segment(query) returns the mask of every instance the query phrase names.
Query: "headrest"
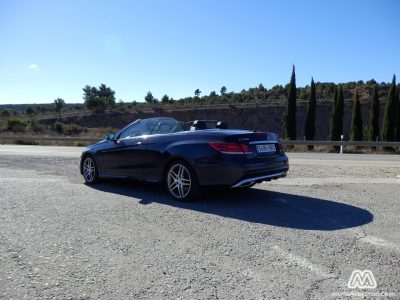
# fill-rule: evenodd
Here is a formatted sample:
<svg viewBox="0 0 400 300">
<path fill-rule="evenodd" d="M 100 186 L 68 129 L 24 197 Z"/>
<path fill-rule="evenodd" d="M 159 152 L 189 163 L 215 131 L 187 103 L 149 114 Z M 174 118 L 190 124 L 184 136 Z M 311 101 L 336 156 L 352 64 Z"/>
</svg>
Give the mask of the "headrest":
<svg viewBox="0 0 400 300">
<path fill-rule="evenodd" d="M 207 129 L 207 126 L 205 122 L 200 120 L 195 120 L 192 125 L 190 130 L 192 131 L 193 130 L 202 130 Z"/>
<path fill-rule="evenodd" d="M 216 127 L 218 129 L 228 129 L 228 123 L 227 123 L 223 121 L 218 121 Z"/>
</svg>

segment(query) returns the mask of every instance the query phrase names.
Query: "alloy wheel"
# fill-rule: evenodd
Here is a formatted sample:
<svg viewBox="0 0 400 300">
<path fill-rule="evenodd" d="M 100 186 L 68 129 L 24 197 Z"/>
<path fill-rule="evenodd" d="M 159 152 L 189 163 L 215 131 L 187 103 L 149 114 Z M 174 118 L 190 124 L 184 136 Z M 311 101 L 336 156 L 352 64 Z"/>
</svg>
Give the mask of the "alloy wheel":
<svg viewBox="0 0 400 300">
<path fill-rule="evenodd" d="M 169 191 L 172 195 L 174 197 L 178 199 L 183 199 L 188 196 L 192 186 L 192 180 L 188 169 L 184 165 L 180 164 L 174 164 L 169 170 L 167 178 L 167 184 Z"/>
<path fill-rule="evenodd" d="M 95 162 L 94 162 L 93 158 L 89 157 L 87 157 L 84 161 L 83 168 L 83 172 L 84 178 L 86 181 L 90 183 L 94 181 L 95 180 L 96 172 Z"/>
</svg>

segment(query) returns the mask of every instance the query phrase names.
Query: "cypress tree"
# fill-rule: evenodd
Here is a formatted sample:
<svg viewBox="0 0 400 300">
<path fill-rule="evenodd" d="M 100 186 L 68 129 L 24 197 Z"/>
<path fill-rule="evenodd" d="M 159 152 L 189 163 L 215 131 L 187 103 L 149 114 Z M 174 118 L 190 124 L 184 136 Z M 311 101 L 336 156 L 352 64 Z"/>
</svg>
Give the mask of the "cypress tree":
<svg viewBox="0 0 400 300">
<path fill-rule="evenodd" d="M 315 138 L 315 126 L 316 104 L 316 91 L 314 81 L 312 77 L 311 83 L 309 99 L 305 125 L 305 136 L 306 140 L 314 140 Z M 307 148 L 311 149 L 314 147 L 310 144 Z"/>
<path fill-rule="evenodd" d="M 388 95 L 385 108 L 382 129 L 382 140 L 385 141 L 394 141 L 395 136 L 396 118 L 397 111 L 396 90 L 396 78 L 394 74 L 392 82 Z"/>
<path fill-rule="evenodd" d="M 295 66 L 293 65 L 292 73 L 290 82 L 288 98 L 286 114 L 285 115 L 285 123 L 286 137 L 290 139 L 291 140 L 295 140 L 296 138 L 296 91 L 295 70 Z"/>
<path fill-rule="evenodd" d="M 338 94 L 338 88 L 335 84 L 334 90 L 333 105 L 332 110 L 332 114 L 333 112 L 337 102 Z"/>
<path fill-rule="evenodd" d="M 358 92 L 356 91 L 353 109 L 352 116 L 352 125 L 351 140 L 354 141 L 362 141 L 363 139 L 363 127 L 361 111 L 361 106 L 360 104 Z"/>
<path fill-rule="evenodd" d="M 370 113 L 369 128 L 369 134 L 368 139 L 371 141 L 375 141 L 378 136 L 379 139 L 379 113 L 380 109 L 379 104 L 379 89 L 377 83 L 374 87 L 372 100 Z"/>
<path fill-rule="evenodd" d="M 330 135 L 329 139 L 333 141 L 339 141 L 340 137 L 343 133 L 343 126 L 344 104 L 344 98 L 342 85 L 340 85 L 336 100 L 334 100 L 333 112 L 332 113 L 330 125 Z"/>
<path fill-rule="evenodd" d="M 396 133 L 396 140 L 399 141 L 400 141 L 400 96 L 399 98 L 400 91 L 398 87 L 397 88 L 397 116 Z"/>
<path fill-rule="evenodd" d="M 332 107 L 330 123 L 330 129 L 329 140 L 333 140 L 333 136 L 334 122 L 335 113 L 337 100 L 338 94 L 338 90 L 336 85 L 335 84 L 334 90 L 334 94 L 332 103 Z"/>
<path fill-rule="evenodd" d="M 343 128 L 344 110 L 344 98 L 343 87 L 341 84 L 340 86 L 337 100 L 338 114 L 338 127 L 339 133 L 338 140 L 340 140 L 340 137 L 343 133 L 344 135 Z"/>
</svg>

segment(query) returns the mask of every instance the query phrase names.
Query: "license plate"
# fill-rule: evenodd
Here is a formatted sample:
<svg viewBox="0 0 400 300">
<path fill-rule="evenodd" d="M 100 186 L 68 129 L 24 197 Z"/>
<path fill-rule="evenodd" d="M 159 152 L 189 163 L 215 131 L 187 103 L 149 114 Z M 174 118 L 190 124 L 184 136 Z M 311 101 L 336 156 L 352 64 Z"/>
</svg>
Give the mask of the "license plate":
<svg viewBox="0 0 400 300">
<path fill-rule="evenodd" d="M 260 153 L 276 152 L 276 149 L 275 144 L 263 144 L 261 145 L 256 145 L 257 152 Z"/>
</svg>

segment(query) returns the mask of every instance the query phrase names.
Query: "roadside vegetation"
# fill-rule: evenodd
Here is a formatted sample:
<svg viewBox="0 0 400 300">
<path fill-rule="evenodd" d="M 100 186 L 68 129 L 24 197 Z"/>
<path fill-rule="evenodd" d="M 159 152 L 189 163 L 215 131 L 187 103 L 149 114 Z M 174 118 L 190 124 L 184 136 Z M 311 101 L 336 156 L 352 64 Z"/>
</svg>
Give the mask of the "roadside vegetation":
<svg viewBox="0 0 400 300">
<path fill-rule="evenodd" d="M 238 92 L 229 91 L 226 86 L 222 86 L 219 92 L 213 91 L 207 95 L 203 95 L 202 91 L 198 88 L 194 90 L 193 95 L 176 100 L 166 94 L 159 99 L 150 91 L 144 95 L 143 101 L 133 100 L 128 102 L 115 98 L 115 91 L 104 83 L 97 87 L 86 85 L 83 89 L 83 104 L 67 103 L 63 98 L 57 98 L 50 104 L 10 105 L 0 105 L 0 134 L 22 134 L 74 136 L 97 136 L 103 133 L 103 129 L 85 127 L 65 121 L 62 117 L 73 116 L 130 111 L 139 111 L 151 109 L 162 114 L 165 108 L 184 107 L 189 110 L 201 106 L 217 107 L 221 105 L 233 106 L 238 105 L 254 106 L 261 105 L 285 105 L 286 109 L 281 117 L 286 139 L 294 140 L 299 138 L 296 118 L 298 101 L 307 103 L 307 112 L 304 127 L 304 139 L 309 140 L 314 140 L 318 129 L 315 124 L 318 116 L 318 103 L 324 102 L 333 104 L 330 118 L 329 135 L 325 138 L 334 141 L 341 140 L 343 133 L 344 111 L 345 101 L 353 100 L 353 111 L 351 121 L 351 134 L 343 139 L 379 141 L 400 141 L 400 101 L 399 96 L 400 84 L 396 85 L 396 79 L 394 75 L 391 83 L 379 83 L 372 79 L 366 82 L 361 81 L 336 84 L 331 82 L 315 82 L 312 77 L 310 85 L 303 87 L 297 87 L 295 69 L 293 65 L 290 81 L 286 86 L 276 85 L 269 89 L 265 88 L 261 83 L 256 87 Z M 367 101 L 370 105 L 369 121 L 363 120 L 361 112 L 361 104 Z M 53 124 L 43 125 L 40 120 L 53 117 L 57 119 Z M 382 120 L 380 120 L 380 103 L 384 104 L 384 112 Z M 307 148 L 312 149 L 312 145 Z"/>
</svg>

